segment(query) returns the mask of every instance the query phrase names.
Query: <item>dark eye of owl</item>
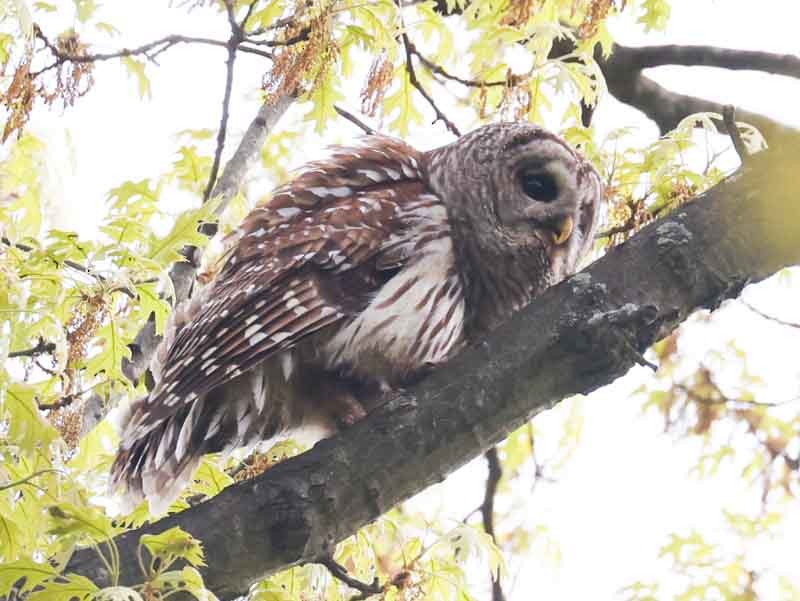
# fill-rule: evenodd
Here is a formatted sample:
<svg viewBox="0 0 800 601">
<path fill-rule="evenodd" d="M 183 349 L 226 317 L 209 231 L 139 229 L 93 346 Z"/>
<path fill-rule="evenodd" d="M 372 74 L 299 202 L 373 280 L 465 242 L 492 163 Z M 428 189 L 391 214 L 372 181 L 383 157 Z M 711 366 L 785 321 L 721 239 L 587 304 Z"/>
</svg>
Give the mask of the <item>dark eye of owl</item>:
<svg viewBox="0 0 800 601">
<path fill-rule="evenodd" d="M 554 177 L 549 173 L 542 171 L 529 171 L 521 173 L 520 180 L 521 186 L 526 195 L 535 200 L 542 202 L 551 202 L 557 199 L 559 194 L 558 186 Z"/>
</svg>

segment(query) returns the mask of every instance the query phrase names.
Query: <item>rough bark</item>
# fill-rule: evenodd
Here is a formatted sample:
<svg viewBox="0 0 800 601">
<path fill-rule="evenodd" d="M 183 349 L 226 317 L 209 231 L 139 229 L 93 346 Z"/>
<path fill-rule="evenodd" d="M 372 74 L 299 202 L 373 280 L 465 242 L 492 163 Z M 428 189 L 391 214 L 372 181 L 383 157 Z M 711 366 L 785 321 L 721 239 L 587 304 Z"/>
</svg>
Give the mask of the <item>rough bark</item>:
<svg viewBox="0 0 800 601">
<path fill-rule="evenodd" d="M 532 417 L 570 395 L 590 392 L 624 374 L 649 345 L 672 330 L 697 308 L 715 308 L 722 300 L 736 295 L 746 283 L 762 280 L 785 266 L 800 263 L 800 188 L 796 176 L 797 141 L 753 157 L 742 171 L 664 219 L 654 223 L 574 277 L 549 290 L 481 344 L 465 351 L 412 389 L 393 396 L 378 411 L 333 439 L 324 440 L 306 453 L 282 463 L 257 478 L 234 485 L 205 503 L 117 538 L 122 561 L 121 584 L 141 581 L 136 559 L 138 536 L 180 526 L 204 542 L 208 566 L 202 570 L 208 587 L 224 600 L 246 592 L 251 583 L 285 567 L 315 560 L 332 549 L 335 544 L 398 503 L 434 483 L 494 445 Z M 99 584 L 108 583 L 108 574 L 93 550 L 77 552 L 66 570 L 87 576 Z"/>
</svg>

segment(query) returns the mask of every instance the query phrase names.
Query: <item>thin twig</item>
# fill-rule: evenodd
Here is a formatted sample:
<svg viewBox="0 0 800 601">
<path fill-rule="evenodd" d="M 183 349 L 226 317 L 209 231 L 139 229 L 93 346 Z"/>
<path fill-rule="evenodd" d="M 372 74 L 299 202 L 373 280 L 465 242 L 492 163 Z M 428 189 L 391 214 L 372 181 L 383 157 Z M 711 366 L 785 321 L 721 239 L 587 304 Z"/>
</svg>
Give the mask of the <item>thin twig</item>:
<svg viewBox="0 0 800 601">
<path fill-rule="evenodd" d="M 377 131 L 359 119 L 354 115 L 345 109 L 335 104 L 334 108 L 339 115 L 353 123 L 368 135 L 373 135 L 378 133 Z"/>
<path fill-rule="evenodd" d="M 430 71 L 444 78 L 461 84 L 467 87 L 479 88 L 511 85 L 515 85 L 522 78 L 517 75 L 511 75 L 507 80 L 485 81 L 471 79 L 467 79 L 451 74 L 442 67 L 421 54 L 414 44 L 409 41 L 409 46 L 411 53 L 418 57 L 421 63 Z"/>
<path fill-rule="evenodd" d="M 403 30 L 400 35 L 404 46 L 406 58 L 406 69 L 408 73 L 410 83 L 415 87 L 433 109 L 436 115 L 434 122 L 441 120 L 450 131 L 458 137 L 462 136 L 459 130 L 439 108 L 433 99 L 421 84 L 418 79 L 413 64 L 413 54 L 412 49 L 413 45 L 410 41 L 403 25 Z M 398 0 L 397 1 L 398 9 L 402 8 Z"/>
<path fill-rule="evenodd" d="M 355 601 L 359 599 L 365 599 L 372 595 L 375 595 L 384 592 L 384 586 L 380 584 L 377 576 L 370 585 L 350 576 L 347 570 L 330 556 L 317 558 L 316 562 L 326 567 L 333 576 L 351 588 L 357 590 L 362 594 L 352 598 L 351 601 Z"/>
<path fill-rule="evenodd" d="M 502 476 L 502 468 L 496 447 L 492 447 L 485 454 L 488 465 L 488 474 L 486 483 L 484 499 L 481 510 L 483 525 L 485 532 L 491 536 L 496 544 L 496 539 L 494 525 L 494 501 L 499 483 Z M 491 575 L 492 583 L 492 601 L 505 601 L 505 597 L 500 582 L 500 572 Z"/>
<path fill-rule="evenodd" d="M 217 136 L 217 144 L 213 162 L 209 178 L 203 197 L 203 202 L 208 201 L 215 186 L 220 165 L 226 137 L 228 120 L 233 81 L 234 65 L 236 56 L 236 44 L 232 43 L 228 46 L 228 55 L 226 63 L 226 81 L 219 130 Z M 231 43 L 236 38 L 237 33 L 232 33 L 232 38 Z"/>
<path fill-rule="evenodd" d="M 56 347 L 55 343 L 49 342 L 45 342 L 43 338 L 39 337 L 38 341 L 36 346 L 25 350 L 8 352 L 8 358 L 27 357 L 34 357 L 43 354 L 55 352 Z"/>
<path fill-rule="evenodd" d="M 45 45 L 57 60 L 38 71 L 31 73 L 31 77 L 35 78 L 45 72 L 57 67 L 65 62 L 80 63 L 98 62 L 112 59 L 143 55 L 147 58 L 151 59 L 176 45 L 184 43 L 210 45 L 225 48 L 229 47 L 229 42 L 207 38 L 172 34 L 134 48 L 124 48 L 113 52 L 76 55 L 62 52 L 50 42 L 37 26 L 35 30 L 36 35 Z M 273 54 L 259 49 L 241 45 L 248 40 L 242 39 L 238 47 L 239 51 L 273 59 Z"/>
<path fill-rule="evenodd" d="M 741 298 L 737 299 L 745 306 L 753 312 L 765 319 L 787 327 L 796 328 L 800 329 L 800 323 L 786 321 L 766 313 L 757 308 Z"/>
<path fill-rule="evenodd" d="M 251 36 L 244 37 L 244 41 L 253 44 L 261 46 L 274 47 L 288 46 L 303 42 L 308 40 L 312 28 L 308 26 L 297 34 L 286 40 L 259 40 L 255 39 Z"/>
<path fill-rule="evenodd" d="M 742 164 L 745 164 L 749 159 L 749 153 L 746 146 L 743 141 L 735 119 L 736 108 L 732 105 L 725 105 L 723 108 L 723 121 L 726 127 L 728 134 L 739 157 Z"/>
</svg>

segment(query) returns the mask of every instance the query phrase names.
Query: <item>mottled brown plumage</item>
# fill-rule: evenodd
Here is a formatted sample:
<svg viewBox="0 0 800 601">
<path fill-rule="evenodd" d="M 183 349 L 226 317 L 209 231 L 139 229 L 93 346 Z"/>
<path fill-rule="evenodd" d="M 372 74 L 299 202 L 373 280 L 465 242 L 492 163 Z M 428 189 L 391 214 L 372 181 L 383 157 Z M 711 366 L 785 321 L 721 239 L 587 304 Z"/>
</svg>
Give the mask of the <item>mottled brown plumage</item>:
<svg viewBox="0 0 800 601">
<path fill-rule="evenodd" d="M 155 387 L 148 396 L 133 403 L 125 418 L 120 449 L 112 470 L 112 486 L 125 489 L 129 506 L 147 497 L 154 513 L 161 513 L 185 486 L 204 454 L 248 445 L 309 424 L 334 432 L 337 422 L 354 422 L 384 390 L 406 384 L 504 320 L 545 288 L 570 274 L 591 245 L 603 189 L 597 172 L 559 137 L 526 123 L 502 123 L 483 127 L 447 146 L 422 154 L 399 140 L 374 135 L 353 146 L 335 148 L 328 159 L 309 163 L 287 184 L 276 190 L 268 203 L 253 210 L 229 241 L 230 253 L 219 275 L 176 315 L 158 353 Z"/>
</svg>

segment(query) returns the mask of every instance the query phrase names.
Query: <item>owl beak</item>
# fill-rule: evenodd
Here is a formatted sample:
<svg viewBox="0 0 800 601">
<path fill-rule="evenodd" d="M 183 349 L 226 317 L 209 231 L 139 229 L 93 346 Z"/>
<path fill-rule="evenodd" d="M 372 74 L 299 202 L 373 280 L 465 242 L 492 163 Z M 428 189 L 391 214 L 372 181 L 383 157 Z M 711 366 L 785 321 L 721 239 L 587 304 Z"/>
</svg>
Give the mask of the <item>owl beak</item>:
<svg viewBox="0 0 800 601">
<path fill-rule="evenodd" d="M 551 233 L 553 237 L 554 244 L 558 246 L 562 245 L 568 241 L 574 229 L 574 218 L 568 215 L 554 220 L 548 224 Z"/>
</svg>

